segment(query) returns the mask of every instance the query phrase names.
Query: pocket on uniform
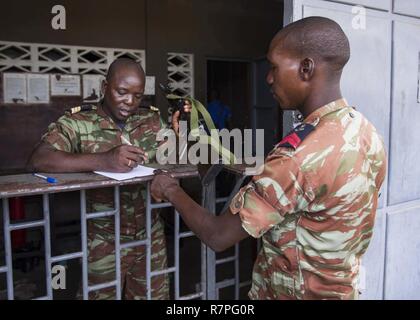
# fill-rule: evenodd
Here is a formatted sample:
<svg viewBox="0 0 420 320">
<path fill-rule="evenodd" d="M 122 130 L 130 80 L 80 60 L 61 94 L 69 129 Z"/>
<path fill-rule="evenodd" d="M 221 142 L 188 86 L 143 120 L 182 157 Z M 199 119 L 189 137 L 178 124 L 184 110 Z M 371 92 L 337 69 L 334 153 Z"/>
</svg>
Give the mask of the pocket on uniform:
<svg viewBox="0 0 420 320">
<path fill-rule="evenodd" d="M 286 248 L 281 251 L 282 253 L 273 258 L 271 265 L 273 269 L 273 273 L 271 274 L 271 278 L 273 285 L 278 293 L 286 295 L 290 297 L 295 297 L 299 284 L 298 277 L 299 279 L 299 274 L 298 259 L 295 246 L 294 247 Z"/>
</svg>

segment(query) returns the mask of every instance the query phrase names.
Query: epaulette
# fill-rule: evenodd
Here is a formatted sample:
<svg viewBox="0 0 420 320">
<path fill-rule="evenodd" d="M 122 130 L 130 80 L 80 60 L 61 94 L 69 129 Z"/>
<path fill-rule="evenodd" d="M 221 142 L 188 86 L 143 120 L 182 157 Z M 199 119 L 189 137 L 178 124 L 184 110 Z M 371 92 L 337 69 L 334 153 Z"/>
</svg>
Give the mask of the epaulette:
<svg viewBox="0 0 420 320">
<path fill-rule="evenodd" d="M 316 127 L 311 124 L 305 123 L 302 123 L 291 131 L 288 135 L 281 140 L 276 146 L 277 147 L 286 147 L 296 149 L 301 143 L 315 128 Z"/>
<path fill-rule="evenodd" d="M 160 112 L 160 111 L 157 107 L 151 106 L 150 105 L 150 110 L 156 112 Z"/>
<path fill-rule="evenodd" d="M 151 106 L 143 106 L 139 107 L 142 109 L 151 110 L 149 111 L 160 113 L 160 111 L 157 107 Z"/>
<path fill-rule="evenodd" d="M 84 105 L 83 105 L 75 107 L 65 110 L 67 112 L 71 114 L 74 114 L 83 111 L 88 111 L 95 110 L 98 108 L 94 105 L 88 104 Z"/>
</svg>

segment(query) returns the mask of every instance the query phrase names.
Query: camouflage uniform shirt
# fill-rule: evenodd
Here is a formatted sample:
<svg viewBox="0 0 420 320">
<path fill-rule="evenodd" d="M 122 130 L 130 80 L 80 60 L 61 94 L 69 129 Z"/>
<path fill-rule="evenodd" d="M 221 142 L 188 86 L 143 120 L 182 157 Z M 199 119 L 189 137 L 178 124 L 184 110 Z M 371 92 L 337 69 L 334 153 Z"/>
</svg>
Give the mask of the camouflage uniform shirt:
<svg viewBox="0 0 420 320">
<path fill-rule="evenodd" d="M 253 181 L 241 189 L 231 202 L 230 208 L 233 214 L 240 214 L 243 227 L 251 236 L 262 239 L 262 246 L 254 266 L 252 287 L 248 295 L 253 299 L 358 299 L 358 276 L 361 258 L 367 248 L 372 236 L 379 191 L 386 172 L 386 158 L 383 141 L 372 124 L 360 113 L 349 107 L 344 99 L 340 99 L 318 109 L 308 116 L 298 130 L 311 125 L 315 128 L 296 148 L 279 144 L 268 154 L 262 174 L 253 177 Z"/>
<path fill-rule="evenodd" d="M 135 114 L 128 118 L 123 128 L 119 128 L 111 118 L 99 108 L 95 110 L 82 111 L 74 114 L 66 114 L 50 125 L 42 140 L 58 150 L 74 153 L 94 153 L 105 152 L 117 146 L 123 144 L 122 135 L 135 146 L 141 147 L 149 155 L 149 162 L 155 158 L 159 143 L 156 139 L 157 133 L 164 125 L 158 113 L 145 109 L 141 109 Z M 88 258 L 89 284 L 93 285 L 115 280 L 114 230 L 115 226 L 113 217 L 88 219 L 88 240 L 89 254 Z M 120 229 L 121 243 L 146 239 L 146 206 L 145 201 L 146 187 L 142 184 L 120 186 Z M 146 254 L 144 245 L 121 250 L 121 272 L 124 285 L 125 299 L 146 299 L 146 293 Z M 165 269 L 167 264 L 166 249 L 163 223 L 158 215 L 152 210 L 151 225 L 151 236 L 152 246 L 151 271 Z M 86 190 L 87 212 L 108 211 L 114 209 L 114 193 L 113 188 Z M 168 278 L 165 274 L 153 277 L 151 281 L 152 299 L 168 299 Z M 89 295 L 90 299 L 115 299 L 115 288 L 108 288 L 100 291 L 93 292 Z"/>
<path fill-rule="evenodd" d="M 110 117 L 99 108 L 96 110 L 84 111 L 73 114 L 66 114 L 50 125 L 47 132 L 42 139 L 58 150 L 73 153 L 94 153 L 105 152 L 119 145 L 123 144 L 122 135 L 135 146 L 140 147 L 149 154 L 149 161 L 155 158 L 158 143 L 156 139 L 156 134 L 164 125 L 158 113 L 145 109 L 139 109 L 138 113 L 128 118 L 123 129 L 119 128 Z M 121 187 L 121 237 L 134 235 L 145 230 L 144 202 L 145 188 L 141 185 L 129 185 Z M 113 188 L 93 190 L 87 190 L 88 209 L 92 212 L 109 210 L 113 207 Z M 95 219 L 95 226 L 99 228 L 96 232 L 105 231 L 110 234 L 114 232 L 113 227 L 113 219 L 103 218 L 105 219 Z"/>
</svg>

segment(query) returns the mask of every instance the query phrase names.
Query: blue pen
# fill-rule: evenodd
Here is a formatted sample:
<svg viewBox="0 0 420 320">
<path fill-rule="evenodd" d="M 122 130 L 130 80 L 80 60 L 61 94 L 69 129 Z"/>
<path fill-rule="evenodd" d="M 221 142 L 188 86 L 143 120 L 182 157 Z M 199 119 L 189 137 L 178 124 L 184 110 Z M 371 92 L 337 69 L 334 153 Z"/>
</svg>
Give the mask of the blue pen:
<svg viewBox="0 0 420 320">
<path fill-rule="evenodd" d="M 52 177 L 48 177 L 40 174 L 34 173 L 33 175 L 35 176 L 43 179 L 50 183 L 56 183 L 57 181 L 56 179 Z"/>
</svg>

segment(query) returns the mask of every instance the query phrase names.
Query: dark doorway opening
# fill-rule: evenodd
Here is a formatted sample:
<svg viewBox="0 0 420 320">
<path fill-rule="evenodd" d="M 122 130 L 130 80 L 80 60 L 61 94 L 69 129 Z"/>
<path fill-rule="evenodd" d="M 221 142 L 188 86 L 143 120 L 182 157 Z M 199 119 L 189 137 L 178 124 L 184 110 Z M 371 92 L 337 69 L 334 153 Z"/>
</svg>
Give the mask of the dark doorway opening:
<svg viewBox="0 0 420 320">
<path fill-rule="evenodd" d="M 209 60 L 207 62 L 207 105 L 211 100 L 210 95 L 213 90 L 217 90 L 220 95 L 220 99 L 224 104 L 230 108 L 232 114 L 230 123 L 232 128 L 238 128 L 242 130 L 246 128 L 251 128 L 251 100 L 252 96 L 251 85 L 251 62 L 243 61 Z"/>
<path fill-rule="evenodd" d="M 231 116 L 225 123 L 225 128 L 231 130 L 236 128 L 242 130 L 242 137 L 244 136 L 244 129 L 252 128 L 251 106 L 252 102 L 252 93 L 251 89 L 252 79 L 252 62 L 248 61 L 207 59 L 207 107 L 217 128 L 220 129 L 221 118 L 225 118 L 226 112 L 222 110 L 227 107 Z M 222 172 L 218 177 L 216 181 L 216 190 L 217 196 L 227 196 L 233 188 L 235 183 L 235 179 L 234 175 L 227 172 Z M 233 153 L 233 140 L 231 139 L 230 149 Z M 220 105 L 216 104 L 217 107 L 213 104 L 215 100 L 220 101 Z M 218 94 L 217 100 L 214 94 L 215 90 Z M 242 138 L 242 154 L 244 147 Z M 242 158 L 242 155 L 234 155 Z"/>
<path fill-rule="evenodd" d="M 211 101 L 211 94 L 215 89 L 220 95 L 220 102 L 230 108 L 231 116 L 227 128 L 232 129 L 236 128 L 242 130 L 242 138 L 244 135 L 244 129 L 253 129 L 253 99 L 254 95 L 253 82 L 253 61 L 207 59 L 207 107 Z M 252 238 L 248 238 L 240 243 L 238 248 L 239 258 L 238 278 L 241 283 L 241 288 L 239 294 L 239 299 L 247 299 L 247 293 L 250 288 L 250 281 L 252 274 L 252 269 L 256 258 L 257 246 L 256 240 Z M 217 176 L 216 183 L 216 193 L 217 197 L 228 197 L 235 185 L 236 177 L 234 174 L 227 171 L 223 171 Z M 221 282 L 231 276 L 233 271 L 232 265 L 228 264 L 220 264 L 216 270 L 216 278 L 217 282 Z M 231 286 L 218 291 L 219 298 L 230 298 L 234 293 L 234 288 Z M 234 254 L 233 247 L 221 253 L 217 253 L 216 259 L 221 259 L 229 257 Z M 224 202 L 216 204 L 216 210 L 217 214 L 222 214 Z M 232 145 L 231 143 L 231 151 L 233 151 Z"/>
</svg>

